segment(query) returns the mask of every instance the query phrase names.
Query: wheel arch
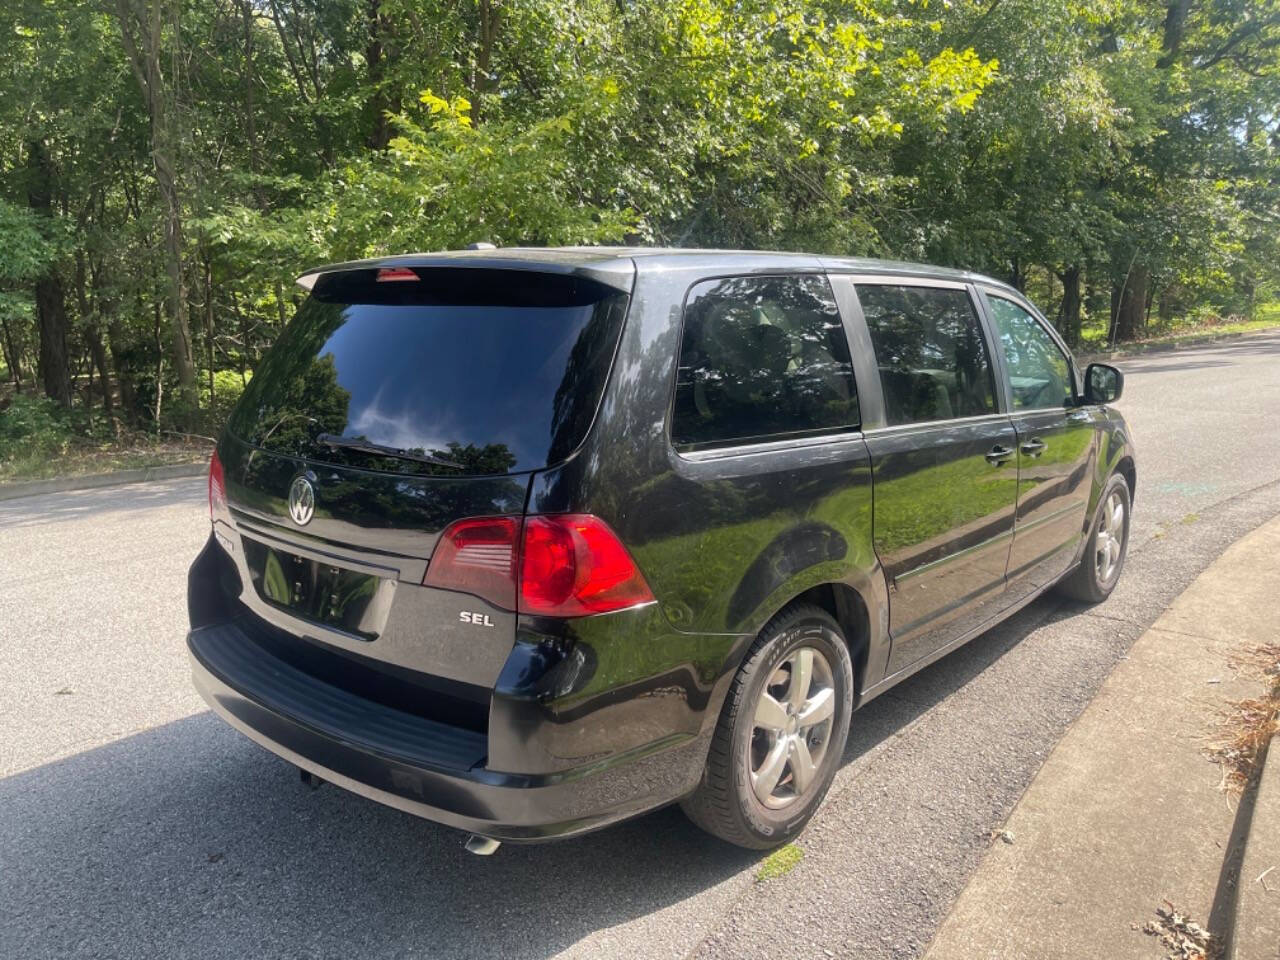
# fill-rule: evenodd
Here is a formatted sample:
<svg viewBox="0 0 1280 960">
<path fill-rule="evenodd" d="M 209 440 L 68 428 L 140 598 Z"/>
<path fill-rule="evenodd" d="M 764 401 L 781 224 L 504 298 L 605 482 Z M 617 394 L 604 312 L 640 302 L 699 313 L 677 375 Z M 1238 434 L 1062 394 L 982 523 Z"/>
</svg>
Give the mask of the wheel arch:
<svg viewBox="0 0 1280 960">
<path fill-rule="evenodd" d="M 762 626 L 761 631 L 782 611 L 795 604 L 811 604 L 830 614 L 840 627 L 850 652 L 854 676 L 854 702 L 856 708 L 867 685 L 867 676 L 872 644 L 872 615 L 866 599 L 855 587 L 843 582 L 824 582 L 810 587 L 790 597 L 773 611 Z"/>
<path fill-rule="evenodd" d="M 1136 466 L 1133 456 L 1129 454 L 1125 454 L 1118 462 L 1114 472 L 1120 474 L 1124 477 L 1129 489 L 1130 502 L 1131 506 L 1136 498 Z"/>
</svg>

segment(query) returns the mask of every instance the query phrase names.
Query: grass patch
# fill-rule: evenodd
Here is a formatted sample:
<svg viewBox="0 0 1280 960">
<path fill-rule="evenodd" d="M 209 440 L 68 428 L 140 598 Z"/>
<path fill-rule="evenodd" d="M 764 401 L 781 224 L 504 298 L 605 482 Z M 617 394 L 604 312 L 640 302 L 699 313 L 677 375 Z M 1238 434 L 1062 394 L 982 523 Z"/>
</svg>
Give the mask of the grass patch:
<svg viewBox="0 0 1280 960">
<path fill-rule="evenodd" d="M 0 462 L 0 483 L 81 476 L 175 464 L 200 462 L 207 459 L 211 451 L 208 445 L 153 443 L 135 446 L 73 447 L 51 459 L 43 453 L 29 456 L 20 455 Z"/>
<path fill-rule="evenodd" d="M 757 882 L 764 882 L 784 876 L 791 872 L 802 860 L 804 855 L 802 849 L 794 843 L 790 843 L 769 854 L 761 863 L 756 875 Z"/>
<path fill-rule="evenodd" d="M 1113 345 L 1116 350 L 1139 349 L 1150 345 L 1175 343 L 1205 337 L 1244 334 L 1280 327 L 1280 301 L 1260 305 L 1255 309 L 1253 320 L 1236 315 L 1222 317 L 1210 314 L 1196 314 L 1174 321 L 1163 328 L 1152 325 L 1147 336 Z M 1106 351 L 1112 347 L 1107 338 L 1109 324 L 1106 317 L 1082 326 L 1080 350 L 1085 353 Z"/>
</svg>

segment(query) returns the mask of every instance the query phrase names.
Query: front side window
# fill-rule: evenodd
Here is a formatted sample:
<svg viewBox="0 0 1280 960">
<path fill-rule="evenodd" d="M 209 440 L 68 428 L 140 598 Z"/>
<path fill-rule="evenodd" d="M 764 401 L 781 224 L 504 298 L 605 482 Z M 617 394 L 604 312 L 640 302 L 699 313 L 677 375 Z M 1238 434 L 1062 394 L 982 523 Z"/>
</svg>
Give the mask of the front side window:
<svg viewBox="0 0 1280 960">
<path fill-rule="evenodd" d="M 969 296 L 964 290 L 902 285 L 857 284 L 857 292 L 876 355 L 889 426 L 984 415 L 995 412 L 993 377 L 988 349 Z"/>
<path fill-rule="evenodd" d="M 987 294 L 995 325 L 1001 339 L 1012 389 L 1013 408 L 1025 410 L 1059 408 L 1070 405 L 1073 401 L 1070 361 L 1045 328 L 1029 313 L 1016 303 L 1001 297 Z"/>
<path fill-rule="evenodd" d="M 820 275 L 738 277 L 701 282 L 692 288 L 686 302 L 672 423 L 672 440 L 679 449 L 857 427 L 859 416 L 848 342 L 828 281 Z"/>
</svg>

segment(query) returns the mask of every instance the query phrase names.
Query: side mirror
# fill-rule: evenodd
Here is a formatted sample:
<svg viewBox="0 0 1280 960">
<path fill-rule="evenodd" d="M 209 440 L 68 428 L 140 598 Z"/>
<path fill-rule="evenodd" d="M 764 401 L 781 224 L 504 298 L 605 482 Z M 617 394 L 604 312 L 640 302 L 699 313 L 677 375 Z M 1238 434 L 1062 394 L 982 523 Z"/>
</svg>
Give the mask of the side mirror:
<svg viewBox="0 0 1280 960">
<path fill-rule="evenodd" d="M 1106 404 L 1116 402 L 1123 393 L 1124 375 L 1120 370 L 1107 364 L 1093 363 L 1088 366 L 1085 373 L 1085 402 L 1089 404 Z"/>
</svg>

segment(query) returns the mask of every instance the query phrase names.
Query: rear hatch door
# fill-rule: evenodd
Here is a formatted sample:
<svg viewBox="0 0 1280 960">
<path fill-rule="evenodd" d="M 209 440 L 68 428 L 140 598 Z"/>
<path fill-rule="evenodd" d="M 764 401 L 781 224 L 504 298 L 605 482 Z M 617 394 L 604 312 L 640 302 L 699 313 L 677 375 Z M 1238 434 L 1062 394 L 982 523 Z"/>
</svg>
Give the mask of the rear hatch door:
<svg viewBox="0 0 1280 960">
<path fill-rule="evenodd" d="M 254 613 L 289 632 L 390 664 L 488 686 L 496 677 L 514 639 L 514 616 L 470 595 L 420 586 L 440 534 L 452 522 L 466 517 L 521 514 L 533 472 L 566 460 L 580 446 L 595 416 L 622 327 L 628 295 L 614 286 L 570 273 L 439 266 L 349 269 L 319 276 L 311 294 L 255 372 L 220 444 L 229 504 L 226 539 L 242 571 L 244 601 Z"/>
</svg>

